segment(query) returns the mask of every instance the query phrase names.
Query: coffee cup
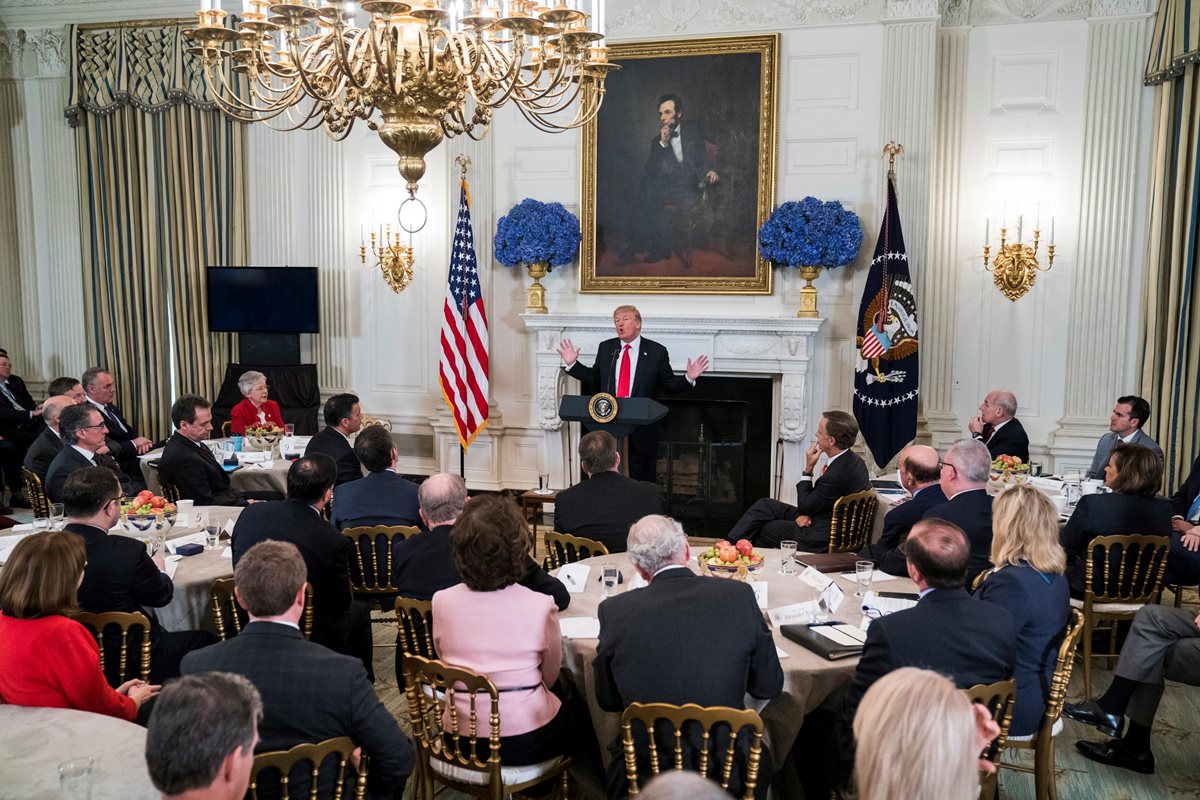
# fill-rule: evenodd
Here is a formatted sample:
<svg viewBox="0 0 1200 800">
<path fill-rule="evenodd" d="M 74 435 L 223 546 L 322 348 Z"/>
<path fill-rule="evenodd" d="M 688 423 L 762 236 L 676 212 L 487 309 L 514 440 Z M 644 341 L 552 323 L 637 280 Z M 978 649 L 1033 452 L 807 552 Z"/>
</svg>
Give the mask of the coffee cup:
<svg viewBox="0 0 1200 800">
<path fill-rule="evenodd" d="M 178 500 L 175 505 L 177 510 L 178 516 L 177 518 L 181 525 L 185 527 L 191 525 L 194 519 L 194 500 Z"/>
</svg>

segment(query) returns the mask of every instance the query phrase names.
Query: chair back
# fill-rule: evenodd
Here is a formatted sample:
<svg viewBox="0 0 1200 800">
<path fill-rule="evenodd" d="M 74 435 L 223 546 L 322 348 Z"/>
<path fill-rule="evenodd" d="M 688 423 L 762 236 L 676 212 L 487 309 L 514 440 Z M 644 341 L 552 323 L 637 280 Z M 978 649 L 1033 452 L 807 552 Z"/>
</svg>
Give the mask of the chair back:
<svg viewBox="0 0 1200 800">
<path fill-rule="evenodd" d="M 246 613 L 238 603 L 234 594 L 234 579 L 231 577 L 215 579 L 210 589 L 210 596 L 215 625 L 219 639 L 224 641 L 240 633 L 247 619 Z"/>
<path fill-rule="evenodd" d="M 1170 545 L 1169 537 L 1134 534 L 1096 536 L 1087 545 L 1085 599 L 1095 603 L 1147 603 L 1155 601 L 1160 591 Z"/>
<path fill-rule="evenodd" d="M 1003 751 L 1011 723 L 1016 691 L 1015 678 L 988 684 L 979 684 L 963 690 L 971 701 L 981 703 L 987 708 L 1000 729 L 999 734 L 985 749 L 979 757 L 987 759 L 997 766 L 997 770 L 991 773 L 980 772 L 980 800 L 990 800 L 996 796 L 997 778 L 1001 755 Z"/>
<path fill-rule="evenodd" d="M 544 539 L 546 547 L 548 569 L 556 569 L 566 564 L 573 563 L 589 557 L 609 554 L 607 547 L 601 542 L 588 538 L 575 536 L 554 531 L 546 531 Z"/>
<path fill-rule="evenodd" d="M 100 667 L 111 686 L 116 687 L 135 677 L 148 682 L 150 677 L 151 641 L 151 628 L 149 619 L 142 612 L 112 612 L 98 613 L 81 612 L 73 618 L 90 630 L 99 645 Z M 135 647 L 139 648 L 138 656 L 131 658 L 129 652 Z M 114 654 L 117 658 L 116 670 L 112 669 L 111 659 Z"/>
<path fill-rule="evenodd" d="M 498 690 L 487 677 L 473 671 L 416 655 L 405 655 L 402 666 L 412 726 L 412 735 L 417 751 L 421 786 L 433 787 L 431 761 L 479 774 L 489 786 L 502 786 L 500 755 L 500 716 Z M 445 770 L 439 770 L 439 780 L 462 789 L 479 787 L 475 781 L 465 785 L 447 776 Z"/>
<path fill-rule="evenodd" d="M 161 479 L 161 471 L 160 473 L 160 486 L 161 496 L 167 501 L 171 503 L 178 503 L 181 498 L 181 493 L 179 488 L 174 484 Z"/>
<path fill-rule="evenodd" d="M 306 581 L 305 586 L 305 600 L 304 609 L 301 621 L 301 629 L 303 634 L 306 639 L 311 640 L 313 627 L 314 603 L 313 589 L 311 583 Z"/>
<path fill-rule="evenodd" d="M 382 598 L 393 598 L 398 592 L 393 580 L 393 547 L 395 542 L 420 533 L 420 529 L 415 526 L 394 526 L 379 525 L 345 528 L 341 534 L 354 542 L 355 559 L 350 563 L 350 581 L 354 595 L 369 602 Z"/>
<path fill-rule="evenodd" d="M 399 636 L 400 649 L 402 656 L 419 656 L 431 660 L 437 658 L 433 637 L 432 603 L 405 596 L 397 596 L 395 603 Z"/>
<path fill-rule="evenodd" d="M 48 499 L 45 494 L 42 481 L 38 474 L 29 468 L 21 467 L 21 475 L 24 492 L 33 509 L 34 517 L 49 517 L 50 513 Z"/>
<path fill-rule="evenodd" d="M 859 552 L 870 540 L 878 505 L 876 494 L 873 490 L 868 490 L 844 496 L 835 501 L 830 525 L 829 553 Z"/>
<path fill-rule="evenodd" d="M 716 781 L 728 793 L 733 778 L 735 762 L 744 757 L 745 766 L 741 787 L 743 800 L 754 799 L 762 750 L 763 722 L 757 712 L 726 707 L 704 707 L 694 704 L 680 706 L 662 703 L 643 704 L 635 702 L 626 707 L 621 719 L 622 740 L 629 796 L 639 795 L 639 749 L 644 747 L 649 761 L 651 776 L 657 776 L 665 767 L 676 770 L 695 769 L 704 778 Z M 749 742 L 745 757 L 739 751 L 739 742 Z"/>
<path fill-rule="evenodd" d="M 359 770 L 348 769 L 352 752 L 357 746 L 350 737 L 339 737 L 316 743 L 299 744 L 286 751 L 275 751 L 260 753 L 254 759 L 248 795 L 253 800 L 258 800 L 260 790 L 265 797 L 292 797 L 292 791 L 309 800 L 340 800 L 344 797 L 362 800 L 366 799 L 367 767 L 365 757 Z M 294 777 L 293 773 L 300 764 L 306 767 Z M 334 771 L 333 778 L 321 778 Z"/>
<path fill-rule="evenodd" d="M 1066 698 L 1075 659 L 1075 650 L 1084 625 L 1084 616 L 1080 610 L 1072 608 L 1063 637 L 1059 647 L 1055 670 L 1052 676 L 1047 699 L 1047 704 L 1040 731 L 1045 732 L 1051 731 L 1061 715 L 1062 708 Z"/>
</svg>

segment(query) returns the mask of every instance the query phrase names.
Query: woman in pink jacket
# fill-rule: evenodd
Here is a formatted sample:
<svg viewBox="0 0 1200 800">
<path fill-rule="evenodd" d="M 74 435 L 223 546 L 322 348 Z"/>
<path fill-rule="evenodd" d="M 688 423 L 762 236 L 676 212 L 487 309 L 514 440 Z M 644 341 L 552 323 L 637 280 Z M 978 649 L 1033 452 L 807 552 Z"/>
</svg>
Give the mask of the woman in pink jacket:
<svg viewBox="0 0 1200 800">
<path fill-rule="evenodd" d="M 556 687 L 561 665 L 561 633 L 554 598 L 519 585 L 528 568 L 528 528 L 515 503 L 496 496 L 473 497 L 455 524 L 451 536 L 453 558 L 463 582 L 432 595 L 433 639 L 439 658 L 449 664 L 465 667 L 488 676 L 500 692 L 501 763 L 506 766 L 534 765 L 564 754 L 574 728 Z M 486 739 L 489 707 L 486 697 L 475 701 L 481 737 Z M 465 730 L 470 698 L 459 697 L 459 714 Z"/>
</svg>

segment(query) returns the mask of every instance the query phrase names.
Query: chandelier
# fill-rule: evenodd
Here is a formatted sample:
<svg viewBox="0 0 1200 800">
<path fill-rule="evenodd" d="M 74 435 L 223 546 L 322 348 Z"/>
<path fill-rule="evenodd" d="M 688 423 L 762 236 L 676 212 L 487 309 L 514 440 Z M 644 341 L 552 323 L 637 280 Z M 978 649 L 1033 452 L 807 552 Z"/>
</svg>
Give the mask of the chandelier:
<svg viewBox="0 0 1200 800">
<path fill-rule="evenodd" d="M 590 20 L 602 29 L 603 0 L 593 0 L 596 19 L 561 0 L 553 7 L 539 6 L 532 0 L 471 0 L 467 9 L 462 0 L 364 1 L 359 8 L 370 17 L 366 27 L 358 27 L 356 5 L 345 0 L 243 0 L 243 12 L 229 28 L 219 0 L 201 0 L 198 27 L 184 32 L 195 43 L 188 51 L 201 56 L 208 93 L 225 113 L 244 122 L 264 121 L 285 114 L 288 130 L 323 128 L 336 141 L 346 138 L 355 121 L 362 118 L 399 157 L 399 170 L 412 197 L 425 170 L 425 156 L 445 138 L 463 134 L 479 140 L 486 134 L 494 109 L 512 100 L 531 124 L 550 133 L 580 127 L 593 119 L 602 103 L 606 73 L 619 67 L 608 62 L 602 33 L 587 27 Z"/>
</svg>

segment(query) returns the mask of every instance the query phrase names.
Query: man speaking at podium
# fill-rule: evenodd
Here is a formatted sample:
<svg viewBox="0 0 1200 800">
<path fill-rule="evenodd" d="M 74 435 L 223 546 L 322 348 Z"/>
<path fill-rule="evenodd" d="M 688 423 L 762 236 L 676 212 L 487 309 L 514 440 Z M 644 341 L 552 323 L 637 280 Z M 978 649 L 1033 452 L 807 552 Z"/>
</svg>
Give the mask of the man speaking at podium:
<svg viewBox="0 0 1200 800">
<path fill-rule="evenodd" d="M 563 360 L 568 374 L 618 398 L 631 397 L 657 398 L 661 393 L 676 394 L 694 386 L 696 380 L 708 367 L 709 359 L 702 354 L 694 361 L 687 359 L 686 377 L 676 375 L 672 370 L 666 348 L 657 342 L 641 337 L 642 316 L 635 306 L 623 305 L 614 310 L 613 319 L 617 337 L 599 343 L 595 365 L 590 368 L 578 362 L 580 351 L 569 339 L 562 340 L 556 349 Z M 659 433 L 658 423 L 636 429 L 629 437 L 628 463 L 629 476 L 636 480 L 655 481 Z"/>
</svg>

